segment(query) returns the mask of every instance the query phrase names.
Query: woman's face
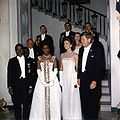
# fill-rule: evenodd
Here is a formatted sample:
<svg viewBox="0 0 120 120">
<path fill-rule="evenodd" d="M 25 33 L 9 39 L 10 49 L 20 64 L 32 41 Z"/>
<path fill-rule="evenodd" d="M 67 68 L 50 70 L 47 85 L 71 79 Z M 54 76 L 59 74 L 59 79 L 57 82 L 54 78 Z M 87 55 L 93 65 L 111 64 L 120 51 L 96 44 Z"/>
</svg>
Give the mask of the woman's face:
<svg viewBox="0 0 120 120">
<path fill-rule="evenodd" d="M 44 45 L 43 48 L 43 52 L 45 55 L 49 54 L 49 50 L 50 51 L 48 46 L 46 45 Z"/>
<path fill-rule="evenodd" d="M 80 42 L 80 34 L 75 34 L 75 42 L 77 46 Z"/>
<path fill-rule="evenodd" d="M 69 41 L 64 41 L 64 47 L 66 50 L 71 48 L 72 46 Z"/>
</svg>

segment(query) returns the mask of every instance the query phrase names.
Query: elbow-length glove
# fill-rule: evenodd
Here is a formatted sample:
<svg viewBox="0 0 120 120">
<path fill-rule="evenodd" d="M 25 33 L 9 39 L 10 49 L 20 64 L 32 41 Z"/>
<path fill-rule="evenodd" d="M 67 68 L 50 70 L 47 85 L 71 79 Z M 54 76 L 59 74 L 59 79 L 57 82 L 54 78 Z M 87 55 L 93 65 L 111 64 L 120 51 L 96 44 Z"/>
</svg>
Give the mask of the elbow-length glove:
<svg viewBox="0 0 120 120">
<path fill-rule="evenodd" d="M 63 86 L 63 71 L 59 71 L 60 84 L 60 86 Z"/>
</svg>

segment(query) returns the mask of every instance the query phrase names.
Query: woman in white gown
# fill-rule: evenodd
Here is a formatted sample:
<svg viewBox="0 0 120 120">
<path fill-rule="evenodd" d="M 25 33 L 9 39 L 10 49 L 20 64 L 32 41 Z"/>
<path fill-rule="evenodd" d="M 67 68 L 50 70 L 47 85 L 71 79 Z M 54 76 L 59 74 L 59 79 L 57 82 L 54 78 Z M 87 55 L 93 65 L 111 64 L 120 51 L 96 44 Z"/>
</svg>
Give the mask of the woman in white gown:
<svg viewBox="0 0 120 120">
<path fill-rule="evenodd" d="M 64 40 L 64 47 L 66 50 L 66 52 L 62 54 L 61 53 L 60 66 L 60 83 L 62 87 L 62 114 L 63 120 L 82 120 L 81 109 L 80 95 L 79 90 L 79 86 L 77 84 L 77 71 L 76 73 L 77 68 L 78 56 L 75 52 L 72 51 L 72 39 L 69 37 L 65 37 Z"/>
<path fill-rule="evenodd" d="M 59 82 L 56 75 L 57 75 L 57 66 L 56 57 L 51 55 L 49 51 L 50 51 L 49 46 L 46 44 L 44 44 L 43 47 L 43 55 L 38 57 L 37 66 L 38 79 L 37 80 L 33 95 L 32 104 L 30 112 L 30 115 L 29 120 L 61 120 L 61 107 L 60 109 L 61 103 L 61 92 Z"/>
</svg>

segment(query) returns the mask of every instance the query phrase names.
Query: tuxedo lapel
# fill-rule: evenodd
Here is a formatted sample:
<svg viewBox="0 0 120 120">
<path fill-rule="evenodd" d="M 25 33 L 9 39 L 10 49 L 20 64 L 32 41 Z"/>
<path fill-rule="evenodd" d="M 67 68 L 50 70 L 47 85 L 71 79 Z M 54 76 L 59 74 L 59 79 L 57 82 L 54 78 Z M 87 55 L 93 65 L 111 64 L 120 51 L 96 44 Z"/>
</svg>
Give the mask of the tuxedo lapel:
<svg viewBox="0 0 120 120">
<path fill-rule="evenodd" d="M 86 67 L 87 65 L 88 64 L 90 63 L 88 62 L 92 61 L 90 60 L 94 58 L 93 48 L 92 45 L 89 51 L 86 63 Z"/>
<path fill-rule="evenodd" d="M 84 49 L 84 47 L 81 47 L 79 55 L 79 58 L 80 62 L 79 60 L 80 70 L 82 67 L 82 60 Z"/>
<path fill-rule="evenodd" d="M 21 74 L 21 70 L 19 62 L 17 58 L 18 57 L 15 57 L 15 61 L 16 73 L 18 73 L 19 77 Z"/>
</svg>

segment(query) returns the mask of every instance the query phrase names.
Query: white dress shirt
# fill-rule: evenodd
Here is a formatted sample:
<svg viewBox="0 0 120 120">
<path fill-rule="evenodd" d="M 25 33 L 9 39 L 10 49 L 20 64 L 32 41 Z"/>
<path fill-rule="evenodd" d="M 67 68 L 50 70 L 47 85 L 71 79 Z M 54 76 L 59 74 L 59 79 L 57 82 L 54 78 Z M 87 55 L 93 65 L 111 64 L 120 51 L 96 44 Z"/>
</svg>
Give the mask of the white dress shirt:
<svg viewBox="0 0 120 120">
<path fill-rule="evenodd" d="M 66 31 L 66 36 L 69 36 L 70 31 Z"/>
<path fill-rule="evenodd" d="M 35 58 L 34 53 L 34 49 L 33 48 L 29 48 L 29 57 L 30 57 L 34 59 Z"/>
<path fill-rule="evenodd" d="M 25 57 L 22 55 L 21 57 L 17 56 L 17 58 L 19 62 L 21 71 L 21 74 L 20 79 L 21 77 L 25 78 Z"/>
<path fill-rule="evenodd" d="M 82 60 L 82 72 L 86 71 L 85 70 L 87 60 L 88 54 L 92 44 L 91 43 L 88 47 L 84 47 L 84 50 Z"/>
<path fill-rule="evenodd" d="M 45 38 L 45 34 L 41 34 L 41 40 L 43 41 Z"/>
</svg>

